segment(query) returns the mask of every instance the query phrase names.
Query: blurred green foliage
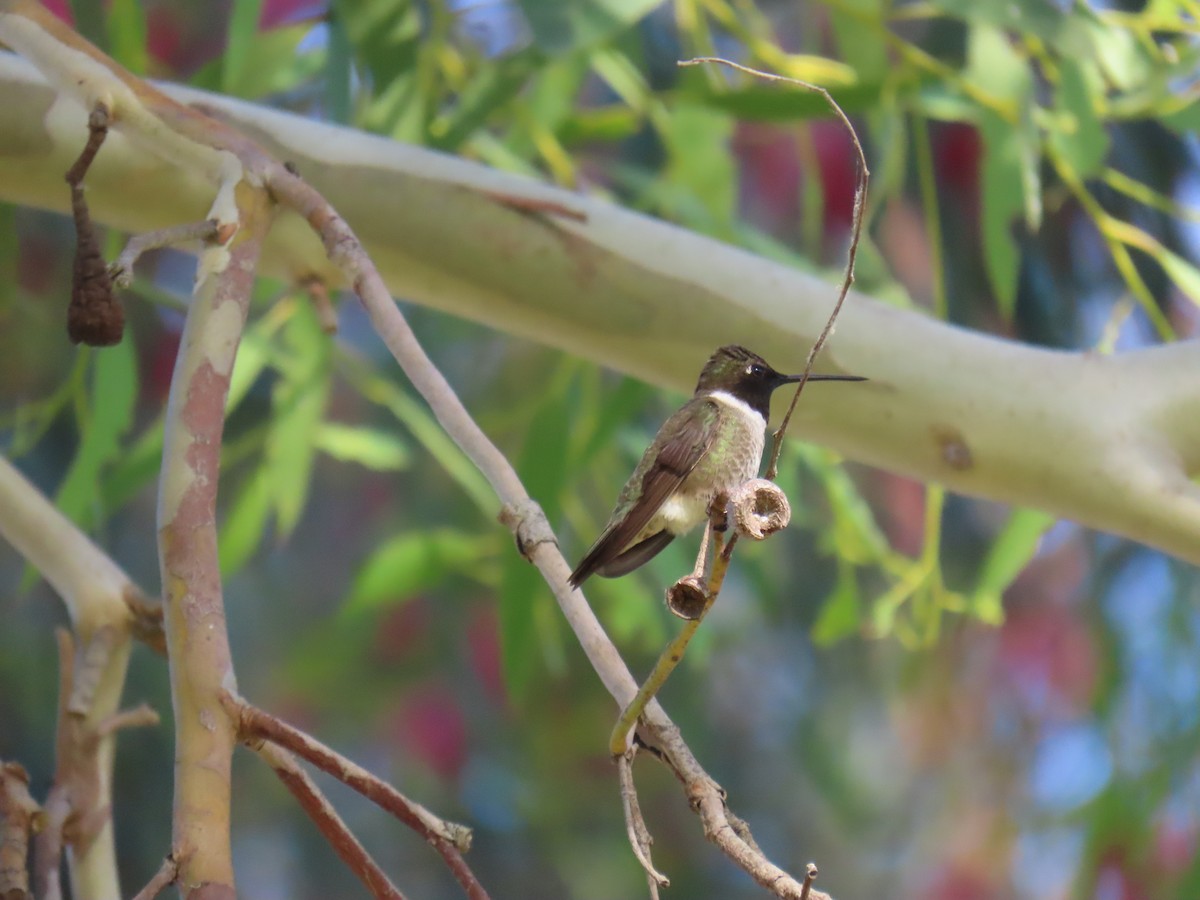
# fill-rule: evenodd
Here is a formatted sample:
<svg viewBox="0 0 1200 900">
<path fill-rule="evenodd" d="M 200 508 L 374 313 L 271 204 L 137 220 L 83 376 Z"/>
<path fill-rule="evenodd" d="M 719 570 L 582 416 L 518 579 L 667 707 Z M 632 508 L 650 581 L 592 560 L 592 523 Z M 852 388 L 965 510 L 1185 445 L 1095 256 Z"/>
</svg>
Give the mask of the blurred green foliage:
<svg viewBox="0 0 1200 900">
<path fill-rule="evenodd" d="M 674 61 L 713 53 L 826 87 L 854 118 L 875 174 L 857 285 L 887 302 L 1034 343 L 1104 352 L 1194 332 L 1200 285 L 1195 258 L 1198 4 L 1184 0 L 1119 3 L 977 0 L 674 0 L 273 3 L 233 0 L 218 32 L 209 3 L 74 0 L 79 27 L 131 69 L 350 124 L 584 190 L 837 280 L 845 250 L 854 172 L 847 145 L 820 97 Z M 1141 884 L 1144 897 L 1196 896 L 1195 715 L 1195 572 L 1128 545 L 1080 533 L 1035 510 L 1002 511 L 855 466 L 791 438 L 779 476 L 796 512 L 792 529 L 763 546 L 739 549 L 729 589 L 663 698 L 769 850 L 793 869 L 813 854 L 839 896 L 1135 896 L 1106 886 Z M 221 498 L 221 555 L 239 670 L 248 695 L 351 746 L 444 815 L 469 819 L 482 830 L 472 861 L 499 896 L 607 898 L 639 892 L 603 747 L 613 714 L 535 572 L 510 547 L 488 485 L 441 430 L 347 301 L 332 339 L 298 287 L 261 282 L 231 387 Z M 151 261 L 132 291 L 129 336 L 117 349 L 70 349 L 60 322 L 70 254 L 70 232 L 51 216 L 5 208 L 1 227 L 0 434 L 5 450 L 150 589 L 157 583 L 152 524 L 163 407 L 189 275 L 169 253 Z M 570 358 L 412 308 L 417 333 L 552 519 L 571 558 L 598 532 L 616 492 L 665 414 L 680 400 Z M 24 618 L 0 639 L 0 724 L 0 751 L 48 778 L 53 683 L 47 611 L 6 591 Z M 589 583 L 589 597 L 638 672 L 645 670 L 675 625 L 657 600 L 662 587 L 691 564 L 682 540 L 630 578 Z M 662 866 L 687 897 L 759 896 L 703 844 L 670 779 L 646 767 L 640 775 Z M 347 889 L 333 865 L 288 876 L 308 832 L 243 814 L 240 868 L 295 896 L 331 896 Z M 158 864 L 161 833 L 131 820 L 165 816 L 170 750 L 163 734 L 133 755 L 143 769 L 160 768 L 158 800 L 119 816 L 132 877 Z M 451 896 L 446 877 L 418 848 L 396 850 L 394 836 L 372 842 L 414 896 Z M 1073 771 L 1095 771 L 1099 786 L 1070 804 L 1038 781 L 1042 757 L 1069 746 L 1067 725 L 1109 741 L 1049 768 L 1060 789 Z M 165 701 L 161 666 L 136 660 L 130 688 Z M 1152 624 L 1130 624 L 1116 595 L 1149 605 Z M 1138 726 L 1149 746 L 1123 747 L 1123 730 Z M 122 798 L 149 790 L 119 771 Z M 341 797 L 356 823 L 367 813 Z"/>
</svg>

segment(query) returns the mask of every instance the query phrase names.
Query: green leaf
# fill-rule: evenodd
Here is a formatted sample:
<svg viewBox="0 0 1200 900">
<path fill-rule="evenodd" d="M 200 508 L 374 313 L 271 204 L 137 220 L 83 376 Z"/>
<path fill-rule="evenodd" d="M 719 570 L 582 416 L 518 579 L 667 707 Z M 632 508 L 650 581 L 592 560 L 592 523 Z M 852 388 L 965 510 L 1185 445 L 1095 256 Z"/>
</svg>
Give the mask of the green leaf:
<svg viewBox="0 0 1200 900">
<path fill-rule="evenodd" d="M 569 146 L 591 143 L 608 143 L 620 141 L 636 135 L 641 127 L 642 119 L 640 115 L 623 104 L 614 103 L 604 107 L 573 110 L 571 115 L 562 123 L 557 132 L 560 141 Z"/>
<path fill-rule="evenodd" d="M 979 23 L 971 28 L 968 38 L 968 63 L 964 75 L 970 83 L 1008 105 L 1010 112 L 1006 114 L 980 106 L 978 124 L 984 143 L 984 156 L 982 169 L 982 227 L 986 270 L 1002 314 L 1011 320 L 1015 307 L 1020 262 L 1018 248 L 1010 230 L 1017 213 L 1023 213 L 1027 228 L 1036 232 L 1041 220 L 1040 137 L 1034 119 L 1033 81 L 1029 63 L 1014 47 L 1008 35 L 998 28 Z"/>
<path fill-rule="evenodd" d="M 658 652 L 667 639 L 667 618 L 676 623 L 675 617 L 663 612 L 664 604 L 655 601 L 661 599 L 664 586 L 688 571 L 698 549 L 698 544 L 686 549 L 682 539 L 673 542 L 642 571 L 623 578 L 614 579 L 594 578 L 586 583 L 585 590 L 612 637 L 622 648 L 629 647 L 651 653 Z M 698 531 L 692 539 L 698 538 Z"/>
<path fill-rule="evenodd" d="M 541 56 L 542 65 L 537 77 L 522 95 L 522 104 L 532 118 L 544 127 L 552 131 L 557 130 L 567 119 L 580 112 L 579 98 L 592 74 L 591 57 L 586 54 L 573 54 L 569 56 L 550 61 Z"/>
<path fill-rule="evenodd" d="M 558 517 L 561 493 L 566 480 L 568 457 L 568 443 L 572 407 L 568 390 L 569 382 L 564 378 L 547 394 L 533 416 L 517 467 L 530 496 L 539 502 L 552 522 Z"/>
<path fill-rule="evenodd" d="M 520 703 L 543 656 L 538 642 L 537 615 L 539 605 L 549 602 L 549 592 L 538 570 L 514 551 L 505 557 L 499 599 L 499 626 L 505 683 L 514 701 Z M 558 519 L 567 471 L 571 419 L 570 378 L 558 378 L 535 413 L 517 467 L 531 497 L 539 502 L 550 521 Z"/>
<path fill-rule="evenodd" d="M 871 205 L 875 214 L 887 207 L 889 201 L 902 195 L 910 168 L 908 148 L 911 140 L 908 125 L 909 120 L 904 110 L 891 103 L 885 103 L 876 111 L 867 116 L 870 138 L 882 157 L 880 163 L 872 163 L 871 185 Z M 871 281 L 867 280 L 867 272 L 855 273 L 863 290 L 871 291 Z M 884 265 L 880 271 L 880 281 L 896 283 L 890 272 L 890 266 Z M 926 128 L 926 123 L 919 121 L 915 127 Z M 863 230 L 869 232 L 869 222 Z"/>
<path fill-rule="evenodd" d="M 580 466 L 585 466 L 593 460 L 599 451 L 613 447 L 618 430 L 626 426 L 644 406 L 651 391 L 645 383 L 633 378 L 626 377 L 621 379 L 614 389 L 607 389 L 603 380 L 599 381 L 600 390 L 604 391 L 604 396 L 591 403 L 581 405 L 588 418 L 582 429 L 572 429 L 577 434 L 586 435 L 581 448 L 572 456 Z"/>
<path fill-rule="evenodd" d="M 344 425 L 324 421 L 314 435 L 314 445 L 317 449 L 334 458 L 344 462 L 353 462 L 377 471 L 396 471 L 407 467 L 410 463 L 411 453 L 406 443 L 393 433 L 379 429 Z"/>
<path fill-rule="evenodd" d="M 163 447 L 163 420 L 161 416 L 118 455 L 102 484 L 102 503 L 104 508 L 115 510 L 127 503 L 134 495 L 157 477 L 161 468 Z"/>
<path fill-rule="evenodd" d="M 387 408 L 402 422 L 412 435 L 438 463 L 464 490 L 480 510 L 490 517 L 495 515 L 499 505 L 495 494 L 487 480 L 457 445 L 452 441 L 423 404 L 408 394 L 390 379 L 378 375 L 368 367 L 346 359 L 346 375 L 365 398 Z"/>
<path fill-rule="evenodd" d="M 308 495 L 315 452 L 316 435 L 323 419 L 330 389 L 331 361 L 330 340 L 323 332 L 310 304 L 299 304 L 283 330 L 283 341 L 291 353 L 278 364 L 281 378 L 274 388 L 272 398 L 272 415 L 264 449 L 271 477 L 271 492 L 278 530 L 281 536 L 288 536 L 297 524 Z"/>
<path fill-rule="evenodd" d="M 256 99 L 293 90 L 311 80 L 324 70 L 327 52 L 317 48 L 301 51 L 302 42 L 311 34 L 311 26 L 306 24 L 275 28 L 260 32 L 254 38 L 254 63 L 241 71 L 233 85 L 225 86 L 226 79 L 231 78 L 225 57 L 221 57 L 200 68 L 189 80 L 192 85 L 206 90 L 217 91 L 246 99 Z"/>
<path fill-rule="evenodd" d="M 1200 100 L 1194 100 L 1183 107 L 1168 113 L 1161 118 L 1161 122 L 1169 128 L 1178 133 L 1188 136 L 1200 130 Z"/>
<path fill-rule="evenodd" d="M 270 361 L 272 349 L 269 337 L 264 328 L 264 320 L 260 320 L 244 332 L 231 375 L 226 407 L 226 416 L 238 407 Z"/>
<path fill-rule="evenodd" d="M 505 58 L 488 67 L 472 80 L 462 93 L 452 113 L 433 122 L 430 129 L 430 146 L 449 152 L 455 151 L 480 128 L 484 125 L 492 113 L 509 103 L 520 93 L 544 64 L 544 56 L 533 50 L 527 50 Z"/>
<path fill-rule="evenodd" d="M 982 232 L 984 257 L 987 273 L 1001 311 L 1007 318 L 1014 312 L 1019 270 L 1019 251 L 1011 232 L 1012 225 L 1024 206 L 1022 199 L 1024 188 L 1019 134 L 1012 126 L 993 114 L 984 112 L 980 120 L 980 130 L 984 145 L 983 163 L 981 171 L 982 191 Z"/>
<path fill-rule="evenodd" d="M 116 509 L 122 506 L 157 476 L 161 466 L 163 443 L 163 421 L 161 416 L 138 436 L 131 446 L 125 448 L 114 461 L 102 484 L 102 502 L 105 509 Z M 271 354 L 270 336 L 278 326 L 278 321 L 265 317 L 255 321 L 243 334 L 231 378 L 226 407 L 227 417 L 240 405 L 269 362 Z"/>
<path fill-rule="evenodd" d="M 930 0 L 931 6 L 947 14 L 978 25 L 985 25 L 1022 34 L 1031 33 L 1053 44 L 1060 35 L 1066 21 L 1064 13 L 1048 0 L 1006 0 L 1002 2 L 981 2 L 977 0 Z"/>
<path fill-rule="evenodd" d="M 738 179 L 729 145 L 733 132 L 733 123 L 730 117 L 699 105 L 679 102 L 662 128 L 662 135 L 668 149 L 668 161 L 662 173 L 666 184 L 682 190 L 683 194 L 699 201 L 703 206 L 710 227 L 704 229 L 705 222 L 690 221 L 682 216 L 678 217 L 687 224 L 693 224 L 704 230 L 716 230 L 724 234 L 730 228 L 735 215 Z"/>
<path fill-rule="evenodd" d="M 354 71 L 353 49 L 343 19 L 343 10 L 335 4 L 327 17 L 328 45 L 324 67 L 326 112 L 330 121 L 340 124 L 350 124 L 352 109 L 352 87 Z"/>
<path fill-rule="evenodd" d="M 1200 271 L 1191 263 L 1163 246 L 1154 257 L 1179 289 L 1195 303 L 1200 306 Z"/>
<path fill-rule="evenodd" d="M 852 478 L 829 451 L 789 441 L 784 447 L 795 447 L 794 451 L 817 476 L 827 496 L 833 519 L 832 527 L 821 534 L 822 548 L 845 562 L 857 564 L 875 563 L 886 557 L 889 551 L 889 544 L 876 522 L 870 506 L 862 496 Z"/>
<path fill-rule="evenodd" d="M 1089 18 L 1085 20 L 1085 29 L 1094 49 L 1096 59 L 1103 70 L 1106 77 L 1122 91 L 1132 91 L 1144 83 L 1152 76 L 1158 66 L 1131 30 L 1111 27 L 1108 23 L 1095 19 Z"/>
<path fill-rule="evenodd" d="M 645 111 L 655 98 L 642 68 L 626 54 L 614 48 L 606 48 L 595 50 L 589 57 L 592 69 L 622 101 L 635 110 L 640 112 Z"/>
<path fill-rule="evenodd" d="M 344 619 L 371 614 L 404 602 L 455 574 L 478 578 L 488 573 L 480 568 L 493 560 L 496 552 L 496 541 L 493 535 L 479 536 L 448 528 L 401 533 L 387 541 L 373 552 L 360 567 L 349 595 L 340 613 Z"/>
<path fill-rule="evenodd" d="M 812 640 L 819 645 L 828 645 L 858 632 L 861 622 L 860 604 L 858 587 L 853 566 L 841 562 L 839 569 L 837 584 L 833 592 L 825 602 L 811 632 Z"/>
<path fill-rule="evenodd" d="M 219 540 L 219 559 L 221 573 L 227 577 L 239 571 L 250 559 L 259 546 L 265 534 L 271 509 L 271 475 L 266 467 L 260 466 L 243 484 L 221 526 Z"/>
<path fill-rule="evenodd" d="M 257 54 L 258 27 L 262 9 L 262 0 L 233 0 L 228 29 L 226 50 L 223 60 L 221 87 L 224 93 L 236 94 L 247 72 L 253 68 L 250 63 L 252 54 Z"/>
<path fill-rule="evenodd" d="M 601 43 L 635 23 L 660 4 L 661 0 L 558 0 L 554 3 L 543 0 L 517 0 L 531 27 L 536 44 L 546 53 L 559 54 L 575 49 L 594 46 Z"/>
<path fill-rule="evenodd" d="M 1040 539 L 1056 520 L 1050 515 L 1033 509 L 1018 509 L 1013 511 L 1008 522 L 991 546 L 970 599 L 970 611 L 983 621 L 992 624 L 1000 624 L 1003 620 L 1002 594 L 1036 553 Z"/>
<path fill-rule="evenodd" d="M 865 26 L 862 20 L 863 16 L 869 16 L 878 23 L 883 21 L 885 14 L 881 0 L 851 0 L 847 4 L 854 14 L 831 8 L 829 12 L 830 20 L 840 53 L 843 59 L 853 67 L 860 82 L 883 83 L 893 71 L 891 55 L 882 29 Z"/>
<path fill-rule="evenodd" d="M 125 67 L 137 75 L 145 75 L 148 70 L 147 29 L 142 3 L 132 0 L 110 0 L 107 26 L 112 56 Z"/>
<path fill-rule="evenodd" d="M 92 392 L 80 425 L 81 435 L 79 448 L 56 495 L 56 505 L 70 518 L 86 529 L 92 524 L 100 494 L 101 477 L 105 467 L 119 455 L 121 439 L 131 425 L 137 393 L 137 365 L 133 339 L 129 335 L 122 342 L 112 347 L 93 352 L 94 363 Z"/>
<path fill-rule="evenodd" d="M 499 596 L 499 625 L 502 667 L 506 687 L 513 702 L 519 705 L 527 695 L 529 686 L 543 656 L 539 646 L 536 614 L 538 605 L 548 602 L 549 591 L 538 570 L 515 552 L 505 554 Z"/>
<path fill-rule="evenodd" d="M 0 206 L 0 272 L 17 273 L 20 248 L 20 233 L 17 228 L 16 207 L 3 202 Z M 19 279 L 14 276 L 0 278 L 0 313 L 7 317 L 11 310 L 15 309 Z"/>
<path fill-rule="evenodd" d="M 1029 63 L 1014 46 L 1013 42 L 1004 30 L 984 25 L 974 25 L 968 33 L 967 62 L 963 75 L 968 82 L 996 98 L 1011 101 L 1013 111 L 1018 110 L 1032 100 L 1033 79 Z M 992 4 L 977 4 L 981 6 Z"/>
<path fill-rule="evenodd" d="M 353 47 L 356 59 L 366 66 L 369 83 L 379 86 L 388 85 L 415 67 L 427 25 L 419 5 L 410 3 L 398 3 L 393 0 L 336 0 L 332 5 L 334 13 L 340 20 Z"/>
<path fill-rule="evenodd" d="M 108 32 L 105 26 L 104 13 L 104 5 L 102 0 L 71 0 L 70 5 L 73 16 L 75 29 L 83 36 L 102 50 L 108 51 Z"/>
<path fill-rule="evenodd" d="M 1098 74 L 1068 58 L 1059 61 L 1061 78 L 1056 97 L 1056 127 L 1049 133 L 1049 140 L 1067 165 L 1073 169 L 1081 181 L 1098 172 L 1108 152 L 1109 137 L 1096 111 L 1093 97 L 1102 95 L 1104 88 Z M 1089 71 L 1095 76 L 1089 80 Z"/>
</svg>

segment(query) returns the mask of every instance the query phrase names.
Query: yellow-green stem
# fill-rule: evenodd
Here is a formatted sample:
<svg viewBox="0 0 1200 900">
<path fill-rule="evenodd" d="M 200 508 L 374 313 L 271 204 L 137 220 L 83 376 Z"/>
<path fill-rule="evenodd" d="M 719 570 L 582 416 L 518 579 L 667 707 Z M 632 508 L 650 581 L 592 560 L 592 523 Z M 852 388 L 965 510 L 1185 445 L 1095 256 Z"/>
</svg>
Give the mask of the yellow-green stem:
<svg viewBox="0 0 1200 900">
<path fill-rule="evenodd" d="M 663 651 L 651 672 L 633 699 L 623 710 L 614 727 L 610 737 L 610 751 L 615 758 L 625 753 L 629 737 L 646 706 L 653 699 L 682 659 L 688 645 L 716 599 L 729 566 L 730 555 L 723 551 L 722 532 L 712 531 L 712 544 L 711 548 L 712 558 L 712 568 L 707 582 L 705 604 L 697 617 L 688 621 L 679 633 Z M 732 538 L 728 549 L 732 549 Z"/>
</svg>

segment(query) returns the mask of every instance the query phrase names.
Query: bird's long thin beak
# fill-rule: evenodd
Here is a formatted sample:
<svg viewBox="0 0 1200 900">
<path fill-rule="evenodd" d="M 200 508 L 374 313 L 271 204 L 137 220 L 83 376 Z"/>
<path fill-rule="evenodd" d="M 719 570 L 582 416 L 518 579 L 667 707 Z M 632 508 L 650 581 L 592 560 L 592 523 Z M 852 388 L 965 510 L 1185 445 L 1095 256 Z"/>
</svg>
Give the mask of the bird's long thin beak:
<svg viewBox="0 0 1200 900">
<path fill-rule="evenodd" d="M 870 380 L 864 376 L 832 374 L 814 374 L 808 375 L 807 382 L 827 381 L 860 382 Z M 803 379 L 803 374 L 782 376 L 781 384 L 796 383 Z"/>
</svg>

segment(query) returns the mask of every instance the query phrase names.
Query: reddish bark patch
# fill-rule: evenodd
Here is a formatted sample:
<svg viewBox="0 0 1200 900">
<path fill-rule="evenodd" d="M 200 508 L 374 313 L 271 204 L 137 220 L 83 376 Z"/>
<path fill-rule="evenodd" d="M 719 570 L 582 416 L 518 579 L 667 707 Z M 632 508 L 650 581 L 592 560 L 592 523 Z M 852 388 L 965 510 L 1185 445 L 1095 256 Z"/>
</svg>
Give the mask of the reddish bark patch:
<svg viewBox="0 0 1200 900">
<path fill-rule="evenodd" d="M 971 469 L 974 465 L 972 454 L 968 444 L 960 431 L 952 426 L 935 425 L 930 428 L 931 435 L 938 447 L 940 457 L 945 464 L 953 469 L 963 471 Z"/>
</svg>

